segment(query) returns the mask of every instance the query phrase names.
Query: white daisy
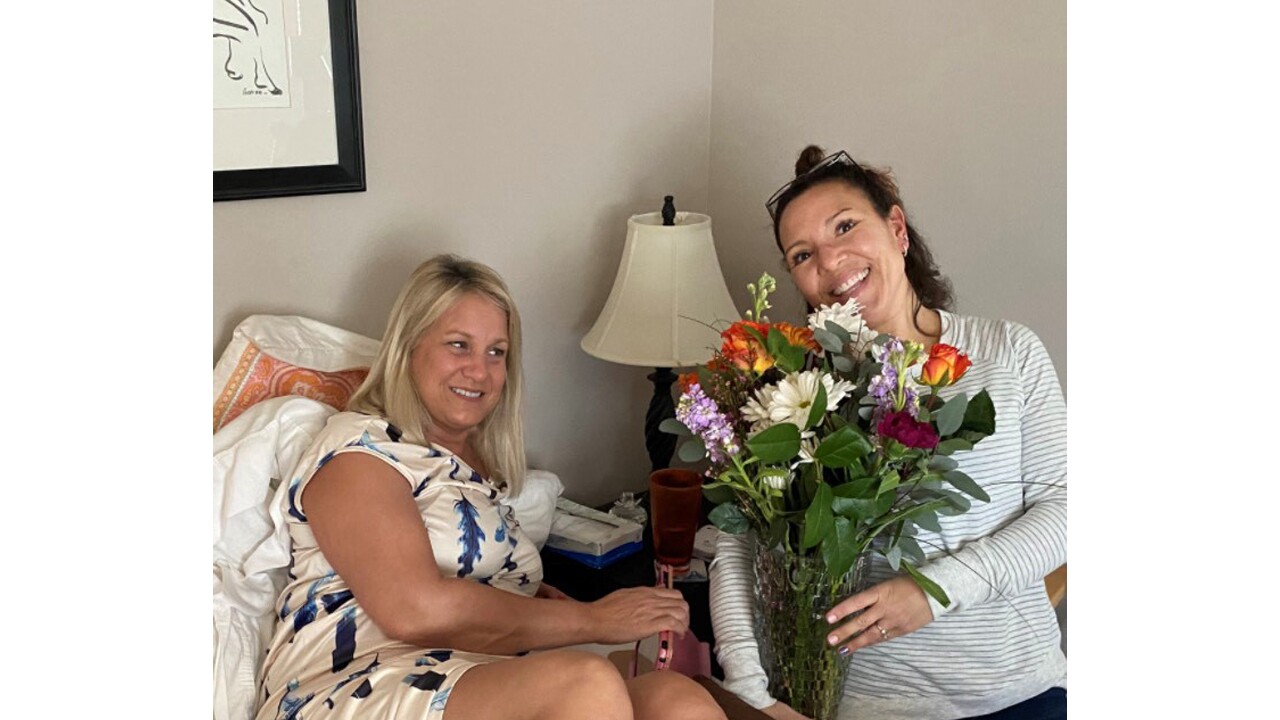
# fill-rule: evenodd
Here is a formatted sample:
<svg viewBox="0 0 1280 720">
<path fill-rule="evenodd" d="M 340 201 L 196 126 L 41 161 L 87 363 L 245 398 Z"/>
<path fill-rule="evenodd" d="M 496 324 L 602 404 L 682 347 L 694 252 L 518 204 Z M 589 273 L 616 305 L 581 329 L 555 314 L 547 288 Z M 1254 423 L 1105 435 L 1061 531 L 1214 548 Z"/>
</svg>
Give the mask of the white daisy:
<svg viewBox="0 0 1280 720">
<path fill-rule="evenodd" d="M 741 416 L 751 424 L 751 434 L 755 434 L 774 425 L 769 416 L 769 408 L 777 389 L 775 385 L 770 384 L 757 389 L 740 410 Z"/>
<path fill-rule="evenodd" d="M 762 403 L 768 412 L 768 418 L 775 424 L 785 422 L 789 422 L 803 429 L 808 419 L 813 404 L 817 397 L 819 383 L 825 386 L 827 398 L 827 412 L 834 411 L 842 400 L 853 390 L 854 385 L 846 380 L 837 380 L 818 369 L 788 374 L 778 383 L 768 403 Z"/>
<path fill-rule="evenodd" d="M 831 321 L 848 331 L 851 337 L 851 342 L 857 347 L 863 347 L 879 334 L 870 329 L 860 315 L 860 307 L 855 298 L 851 298 L 844 303 L 835 305 L 820 305 L 818 309 L 807 317 L 810 329 L 826 329 L 826 322 Z"/>
</svg>

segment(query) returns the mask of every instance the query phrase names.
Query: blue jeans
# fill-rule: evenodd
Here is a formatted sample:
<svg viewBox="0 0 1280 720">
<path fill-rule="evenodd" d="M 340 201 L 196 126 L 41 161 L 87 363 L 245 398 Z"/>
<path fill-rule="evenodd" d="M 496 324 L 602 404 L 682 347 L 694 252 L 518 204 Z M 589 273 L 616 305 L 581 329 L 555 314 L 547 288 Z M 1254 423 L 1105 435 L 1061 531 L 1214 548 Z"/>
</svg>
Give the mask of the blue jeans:
<svg viewBox="0 0 1280 720">
<path fill-rule="evenodd" d="M 1041 694 L 997 712 L 969 719 L 970 720 L 1065 720 L 1067 716 L 1067 705 L 1066 692 L 1065 688 L 1053 687 Z"/>
</svg>

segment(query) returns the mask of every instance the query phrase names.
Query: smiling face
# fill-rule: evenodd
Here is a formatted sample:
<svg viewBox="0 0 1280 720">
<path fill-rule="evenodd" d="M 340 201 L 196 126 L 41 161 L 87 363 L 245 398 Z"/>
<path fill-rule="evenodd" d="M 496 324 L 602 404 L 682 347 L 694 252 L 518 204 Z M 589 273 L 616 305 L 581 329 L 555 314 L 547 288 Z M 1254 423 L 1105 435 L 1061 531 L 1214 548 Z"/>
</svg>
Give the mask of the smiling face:
<svg viewBox="0 0 1280 720">
<path fill-rule="evenodd" d="M 914 293 L 906 276 L 903 253 L 908 244 L 905 217 L 900 207 L 895 205 L 887 218 L 882 218 L 863 192 L 839 181 L 830 181 L 811 187 L 786 205 L 778 226 L 780 244 L 794 283 L 812 307 L 842 303 L 851 298 L 857 298 L 867 325 L 878 331 L 899 334 L 912 322 Z"/>
<path fill-rule="evenodd" d="M 484 295 L 467 292 L 428 327 L 411 353 L 410 371 L 420 399 L 433 422 L 426 434 L 427 439 L 460 454 L 467 452 L 471 435 L 499 403 L 506 380 L 509 340 L 507 314 Z"/>
</svg>

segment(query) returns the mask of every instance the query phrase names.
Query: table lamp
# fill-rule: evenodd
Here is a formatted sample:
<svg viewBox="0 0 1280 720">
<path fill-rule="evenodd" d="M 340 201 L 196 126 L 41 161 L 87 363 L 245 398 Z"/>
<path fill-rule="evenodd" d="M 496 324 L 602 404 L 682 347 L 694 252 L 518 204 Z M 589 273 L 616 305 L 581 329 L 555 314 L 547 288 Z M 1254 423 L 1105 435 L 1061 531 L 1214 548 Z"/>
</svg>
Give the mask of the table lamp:
<svg viewBox="0 0 1280 720">
<path fill-rule="evenodd" d="M 719 331 L 739 317 L 721 272 L 711 232 L 711 218 L 703 214 L 675 211 L 673 196 L 666 196 L 662 212 L 630 216 L 621 261 L 609 296 L 595 324 L 580 342 L 584 351 L 596 357 L 617 363 L 656 368 L 648 377 L 654 384 L 654 394 L 645 417 L 646 448 L 654 471 L 669 467 L 677 438 L 658 429 L 664 419 L 675 416 L 671 385 L 678 378 L 670 369 L 704 363 L 720 344 Z"/>
</svg>

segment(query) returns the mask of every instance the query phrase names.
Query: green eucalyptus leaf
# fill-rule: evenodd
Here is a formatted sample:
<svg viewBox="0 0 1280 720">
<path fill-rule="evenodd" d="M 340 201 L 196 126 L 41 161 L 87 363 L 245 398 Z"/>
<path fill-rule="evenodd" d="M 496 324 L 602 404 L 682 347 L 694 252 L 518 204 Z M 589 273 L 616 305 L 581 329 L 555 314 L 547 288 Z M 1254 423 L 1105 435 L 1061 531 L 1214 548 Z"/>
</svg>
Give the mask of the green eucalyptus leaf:
<svg viewBox="0 0 1280 720">
<path fill-rule="evenodd" d="M 805 514 L 801 549 L 807 549 L 813 547 L 832 534 L 834 526 L 834 518 L 831 507 L 832 501 L 831 487 L 823 483 L 819 483 L 815 497 Z"/>
<path fill-rule="evenodd" d="M 827 330 L 818 328 L 813 331 L 815 341 L 825 350 L 832 353 L 839 353 L 843 350 L 843 345 L 838 336 Z"/>
<path fill-rule="evenodd" d="M 687 463 L 695 463 L 705 458 L 707 454 L 705 443 L 701 438 L 695 437 L 691 437 L 679 446 L 678 455 L 681 460 Z"/>
<path fill-rule="evenodd" d="M 800 430 L 792 423 L 780 423 L 764 430 L 749 438 L 746 442 L 747 447 L 754 456 L 764 463 L 778 463 L 792 459 L 799 453 L 800 445 Z"/>
<path fill-rule="evenodd" d="M 828 398 L 824 383 L 819 382 L 816 396 L 805 424 L 805 429 L 809 429 L 820 423 L 827 410 Z"/>
<path fill-rule="evenodd" d="M 996 429 L 995 408 L 988 392 L 984 389 L 980 392 L 969 402 L 960 428 L 967 433 L 972 433 L 978 435 L 978 440 L 994 433 Z"/>
<path fill-rule="evenodd" d="M 684 437 L 692 436 L 692 433 L 687 426 L 675 418 L 667 418 L 662 421 L 659 426 L 659 430 L 666 433 Z"/>
<path fill-rule="evenodd" d="M 939 472 L 945 472 L 950 470 L 954 470 L 958 466 L 958 462 L 952 458 L 942 455 L 936 455 L 928 462 L 927 469 Z"/>
<path fill-rule="evenodd" d="M 950 606 L 950 600 L 942 588 L 919 572 L 911 563 L 903 563 L 903 566 L 923 591 L 932 597 L 945 607 Z"/>
<path fill-rule="evenodd" d="M 900 547 L 904 557 L 917 564 L 921 564 L 925 562 L 925 555 L 919 545 L 914 538 L 905 535 L 898 540 L 898 547 Z"/>
<path fill-rule="evenodd" d="M 884 554 L 887 561 L 890 566 L 895 572 L 899 571 L 899 566 L 902 559 L 902 552 L 900 547 L 896 544 L 890 546 Z"/>
<path fill-rule="evenodd" d="M 948 436 L 960 429 L 965 416 L 965 412 L 969 401 L 964 393 L 960 393 L 946 402 L 942 408 L 937 412 L 937 430 L 940 436 Z"/>
<path fill-rule="evenodd" d="M 971 506 L 971 502 L 968 497 L 958 492 L 942 489 L 937 491 L 942 499 L 946 500 L 947 504 L 946 508 L 939 510 L 939 513 L 945 515 L 957 515 L 968 511 Z M 949 509 L 954 512 L 944 512 L 945 509 Z"/>
<path fill-rule="evenodd" d="M 968 450 L 972 449 L 974 445 L 973 441 L 960 437 L 953 437 L 941 441 L 934 451 L 940 456 L 949 456 L 956 452 Z"/>
<path fill-rule="evenodd" d="M 978 500 L 984 502 L 990 502 L 990 496 L 982 489 L 980 485 L 966 474 L 958 470 L 950 470 L 943 474 L 943 479 L 957 489 Z"/>
<path fill-rule="evenodd" d="M 737 506 L 732 503 L 724 503 L 715 507 L 708 516 L 710 520 L 716 527 L 725 532 L 736 535 L 746 532 L 749 526 L 748 520 Z"/>
<path fill-rule="evenodd" d="M 854 369 L 854 362 L 844 355 L 832 355 L 832 361 L 833 367 L 838 371 L 844 373 L 851 373 Z"/>
<path fill-rule="evenodd" d="M 835 336 L 840 340 L 842 347 L 851 341 L 852 337 L 849 331 L 841 325 L 831 320 L 827 320 L 824 324 L 825 330 Z"/>
<path fill-rule="evenodd" d="M 872 448 L 868 440 L 851 426 L 844 426 L 829 435 L 819 444 L 814 453 L 815 459 L 827 467 L 842 468 L 852 465 L 859 459 L 871 452 Z"/>
<path fill-rule="evenodd" d="M 910 515 L 910 518 L 915 524 L 924 529 L 937 533 L 941 533 L 941 527 L 938 521 L 936 510 L 927 510 Z"/>
</svg>

